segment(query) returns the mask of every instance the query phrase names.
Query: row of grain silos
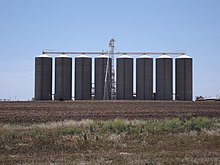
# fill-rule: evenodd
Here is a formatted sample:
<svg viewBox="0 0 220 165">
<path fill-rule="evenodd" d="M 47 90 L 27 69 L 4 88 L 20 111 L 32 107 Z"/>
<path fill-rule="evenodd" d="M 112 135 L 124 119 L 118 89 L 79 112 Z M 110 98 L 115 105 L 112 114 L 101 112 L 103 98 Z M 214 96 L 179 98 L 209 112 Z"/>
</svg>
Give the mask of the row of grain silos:
<svg viewBox="0 0 220 165">
<path fill-rule="evenodd" d="M 153 93 L 153 58 L 146 55 L 144 55 L 136 59 L 136 100 L 173 100 L 173 59 L 167 55 L 163 55 L 156 59 L 156 93 Z M 72 100 L 72 58 L 65 55 L 60 56 L 55 58 L 55 89 L 54 100 Z M 52 100 L 52 58 L 46 55 L 41 55 L 35 58 L 35 100 Z M 121 55 L 116 62 L 116 100 L 130 100 L 134 99 L 133 88 L 133 58 L 126 55 Z M 175 100 L 181 100 L 192 101 L 192 58 L 185 55 L 183 55 L 175 59 L 175 84 L 176 88 L 175 95 Z M 91 91 L 92 87 L 92 58 L 82 55 L 75 58 L 75 95 L 74 93 L 75 100 L 90 100 L 92 95 Z M 105 55 L 100 56 L 95 58 L 95 95 L 94 99 L 99 100 L 103 100 L 104 96 L 104 88 L 111 90 L 111 84 L 106 84 L 109 86 L 105 86 L 106 79 L 111 78 L 111 67 L 112 59 Z M 106 73 L 106 68 L 108 73 L 109 77 L 105 77 Z M 104 98 L 111 99 L 110 95 Z"/>
<path fill-rule="evenodd" d="M 153 58 L 147 55 L 143 55 L 136 59 L 136 100 L 173 100 L 173 60 L 170 56 L 162 55 L 158 58 L 156 58 L 156 93 L 153 93 Z M 192 58 L 186 55 L 183 55 L 175 59 L 175 100 L 188 101 L 192 101 L 193 94 L 192 91 L 193 91 L 192 87 L 193 83 L 192 72 Z M 117 59 L 117 79 L 116 83 L 117 95 L 117 99 L 122 100 L 129 100 L 133 99 L 133 58 L 126 55 L 124 55 Z"/>
<path fill-rule="evenodd" d="M 47 55 L 43 54 L 35 58 L 35 100 L 52 100 L 52 58 Z M 61 56 L 55 58 L 55 90 L 54 99 L 57 100 L 71 100 L 72 98 L 72 59 L 65 55 L 61 55 Z"/>
</svg>

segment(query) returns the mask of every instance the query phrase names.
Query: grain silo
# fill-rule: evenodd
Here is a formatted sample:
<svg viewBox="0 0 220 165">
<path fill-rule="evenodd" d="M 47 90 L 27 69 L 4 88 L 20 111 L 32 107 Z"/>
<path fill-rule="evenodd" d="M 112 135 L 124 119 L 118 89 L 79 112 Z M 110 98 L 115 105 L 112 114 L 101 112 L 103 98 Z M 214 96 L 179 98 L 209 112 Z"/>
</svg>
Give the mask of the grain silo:
<svg viewBox="0 0 220 165">
<path fill-rule="evenodd" d="M 54 95 L 55 100 L 71 100 L 72 98 L 72 58 L 69 57 L 65 55 L 61 55 L 55 58 L 55 97 Z"/>
<path fill-rule="evenodd" d="M 35 58 L 35 100 L 52 100 L 52 58 L 44 54 L 41 55 Z"/>
<path fill-rule="evenodd" d="M 143 55 L 136 59 L 136 96 L 137 100 L 152 100 L 153 98 L 153 58 L 149 57 L 151 56 Z"/>
<path fill-rule="evenodd" d="M 175 59 L 176 73 L 176 100 L 187 101 L 192 101 L 192 58 L 186 55 L 183 55 Z"/>
<path fill-rule="evenodd" d="M 159 100 L 173 100 L 173 65 L 172 58 L 166 55 L 161 55 L 160 57 L 156 59 L 156 99 Z"/>
<path fill-rule="evenodd" d="M 112 59 L 110 58 L 106 55 L 101 55 L 95 58 L 95 99 L 98 100 L 103 100 L 104 98 L 104 91 L 105 87 L 106 87 L 107 91 L 107 99 L 110 100 L 111 98 L 111 73 Z M 106 83 L 106 86 L 105 86 L 105 82 L 106 82 L 108 81 L 108 83 Z M 108 70 L 105 69 L 108 67 Z"/>
<path fill-rule="evenodd" d="M 82 55 L 75 58 L 75 100 L 90 100 L 91 98 L 91 91 L 92 85 L 91 81 L 92 69 L 92 58 L 89 57 L 84 55 Z"/>
<path fill-rule="evenodd" d="M 117 59 L 117 69 L 116 90 L 117 100 L 129 100 L 133 99 L 133 58 L 130 58 L 132 57 L 125 55 L 123 55 L 118 58 Z"/>
</svg>

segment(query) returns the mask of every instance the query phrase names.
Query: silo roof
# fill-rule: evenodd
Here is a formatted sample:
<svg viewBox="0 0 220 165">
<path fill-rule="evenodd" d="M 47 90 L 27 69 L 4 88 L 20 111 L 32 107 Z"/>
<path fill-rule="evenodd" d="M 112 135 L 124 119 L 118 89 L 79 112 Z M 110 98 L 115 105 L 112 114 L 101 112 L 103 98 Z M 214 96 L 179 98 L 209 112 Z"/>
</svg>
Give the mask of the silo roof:
<svg viewBox="0 0 220 165">
<path fill-rule="evenodd" d="M 170 56 L 166 55 L 162 55 L 157 58 L 172 58 Z"/>
<path fill-rule="evenodd" d="M 49 56 L 45 54 L 42 54 L 36 57 L 45 57 L 49 58 Z"/>
<path fill-rule="evenodd" d="M 126 55 L 123 55 L 119 56 L 119 58 L 131 58 L 131 56 Z"/>
<path fill-rule="evenodd" d="M 137 58 L 153 58 L 151 56 L 147 55 L 143 55 L 139 57 Z"/>
<path fill-rule="evenodd" d="M 90 58 L 90 57 L 83 54 L 76 57 L 77 58 Z"/>
<path fill-rule="evenodd" d="M 186 55 L 182 55 L 177 58 L 192 58 L 190 56 Z"/>
<path fill-rule="evenodd" d="M 100 56 L 95 57 L 97 58 L 108 58 L 110 56 L 104 55 L 100 55 Z"/>
<path fill-rule="evenodd" d="M 64 54 L 61 55 L 56 58 L 62 58 L 62 57 L 66 58 L 70 58 L 70 57 Z"/>
</svg>

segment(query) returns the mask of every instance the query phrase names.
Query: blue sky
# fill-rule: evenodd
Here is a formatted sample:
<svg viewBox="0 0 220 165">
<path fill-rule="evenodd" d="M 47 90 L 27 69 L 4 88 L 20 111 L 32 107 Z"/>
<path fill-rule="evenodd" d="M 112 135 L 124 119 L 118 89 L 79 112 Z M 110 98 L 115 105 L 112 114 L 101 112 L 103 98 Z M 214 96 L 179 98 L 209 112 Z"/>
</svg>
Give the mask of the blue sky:
<svg viewBox="0 0 220 165">
<path fill-rule="evenodd" d="M 194 61 L 194 95 L 213 96 L 220 95 L 220 78 L 219 74 L 220 68 L 220 1 L 218 0 L 117 0 L 56 0 L 0 0 L 0 99 L 4 98 L 19 99 L 31 99 L 34 94 L 34 58 L 41 53 L 42 49 L 52 49 L 58 51 L 100 51 L 107 48 L 109 40 L 113 37 L 116 39 L 116 51 L 166 51 L 186 50 L 186 53 L 192 57 Z"/>
</svg>

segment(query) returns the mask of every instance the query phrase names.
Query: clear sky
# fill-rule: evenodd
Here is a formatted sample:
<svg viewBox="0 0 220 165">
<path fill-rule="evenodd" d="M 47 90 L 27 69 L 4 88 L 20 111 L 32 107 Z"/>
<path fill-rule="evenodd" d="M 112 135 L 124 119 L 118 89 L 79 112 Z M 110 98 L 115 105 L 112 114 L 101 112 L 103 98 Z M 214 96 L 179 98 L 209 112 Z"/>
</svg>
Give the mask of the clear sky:
<svg viewBox="0 0 220 165">
<path fill-rule="evenodd" d="M 0 0 L 0 99 L 6 98 L 10 99 L 31 99 L 34 95 L 34 58 L 41 53 L 42 49 L 52 49 L 58 51 L 101 51 L 107 48 L 109 40 L 113 37 L 116 39 L 116 51 L 168 51 L 185 50 L 188 55 L 194 58 L 194 96 L 202 95 L 206 97 L 220 95 L 220 8 L 220 0 L 7 0 Z"/>
</svg>

